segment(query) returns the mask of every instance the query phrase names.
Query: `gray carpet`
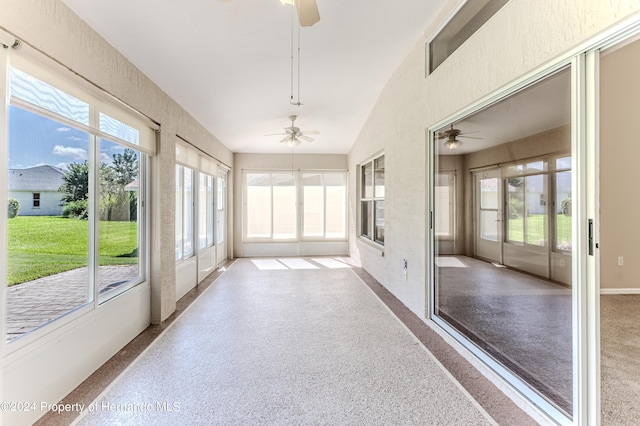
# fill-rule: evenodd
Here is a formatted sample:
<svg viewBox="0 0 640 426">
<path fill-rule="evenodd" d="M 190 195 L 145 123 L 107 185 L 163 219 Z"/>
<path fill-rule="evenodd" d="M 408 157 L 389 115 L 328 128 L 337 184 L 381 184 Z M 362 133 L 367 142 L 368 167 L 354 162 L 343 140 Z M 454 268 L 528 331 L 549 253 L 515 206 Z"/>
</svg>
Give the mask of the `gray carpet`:
<svg viewBox="0 0 640 426">
<path fill-rule="evenodd" d="M 601 401 L 602 425 L 638 425 L 640 421 L 640 295 L 607 295 L 601 297 Z"/>
<path fill-rule="evenodd" d="M 489 263 L 461 256 L 445 257 L 438 268 L 438 315 L 548 399 L 568 413 L 572 413 L 572 385 L 571 290 L 507 268 L 498 268 Z"/>
<path fill-rule="evenodd" d="M 350 269 L 341 269 L 307 260 L 308 270 L 304 263 L 291 264 L 279 270 L 260 270 L 249 260 L 238 261 L 185 312 L 112 386 L 99 397 L 80 420 L 80 424 L 373 424 L 467 425 L 494 423 L 433 359 L 420 343 L 411 335 Z"/>
</svg>

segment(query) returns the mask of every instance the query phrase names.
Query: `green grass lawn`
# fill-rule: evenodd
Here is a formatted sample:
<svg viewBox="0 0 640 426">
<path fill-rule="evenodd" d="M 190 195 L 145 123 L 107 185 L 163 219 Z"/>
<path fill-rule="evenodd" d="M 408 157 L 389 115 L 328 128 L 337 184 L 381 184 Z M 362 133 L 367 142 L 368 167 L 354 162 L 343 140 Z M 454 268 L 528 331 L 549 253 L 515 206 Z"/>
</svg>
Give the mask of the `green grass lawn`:
<svg viewBox="0 0 640 426">
<path fill-rule="evenodd" d="M 544 230 L 544 215 L 531 215 L 527 218 L 528 228 L 528 238 L 527 242 L 530 244 L 539 244 L 540 241 L 546 240 Z M 570 244 L 572 240 L 571 235 L 571 216 L 566 216 L 561 214 L 556 216 L 558 236 L 557 241 L 560 243 L 565 242 Z M 508 219 L 509 231 L 508 240 L 522 242 L 524 241 L 523 218 Z"/>
<path fill-rule="evenodd" d="M 18 216 L 8 220 L 8 261 L 7 282 L 9 286 L 88 265 L 88 221 L 48 216 Z M 100 252 L 99 261 L 100 265 L 137 264 L 137 222 L 100 222 Z"/>
</svg>

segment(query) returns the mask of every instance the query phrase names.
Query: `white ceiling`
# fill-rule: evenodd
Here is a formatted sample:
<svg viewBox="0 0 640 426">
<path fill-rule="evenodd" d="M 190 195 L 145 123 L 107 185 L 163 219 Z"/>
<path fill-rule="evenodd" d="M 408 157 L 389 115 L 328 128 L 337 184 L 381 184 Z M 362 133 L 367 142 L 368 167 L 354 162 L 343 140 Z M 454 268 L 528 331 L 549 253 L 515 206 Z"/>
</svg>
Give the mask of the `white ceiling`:
<svg viewBox="0 0 640 426">
<path fill-rule="evenodd" d="M 540 81 L 486 108 L 453 123 L 454 127 L 462 132 L 463 137 L 457 138 L 462 142 L 461 146 L 452 150 L 444 148 L 445 139 L 439 140 L 439 155 L 461 155 L 478 151 L 570 124 L 571 120 L 571 74 L 568 68 L 559 72 Z M 450 129 L 449 124 L 438 131 Z"/>
<path fill-rule="evenodd" d="M 321 21 L 301 31 L 301 106 L 290 105 L 291 79 L 291 32 L 292 6 L 284 5 L 278 0 L 90 0 L 61 0 L 234 152 L 271 153 L 291 152 L 289 147 L 279 142 L 281 137 L 263 135 L 279 132 L 290 124 L 287 117 L 292 114 L 300 116 L 295 124 L 303 130 L 319 130 L 313 143 L 303 142 L 296 150 L 302 153 L 347 153 L 386 82 L 444 4 L 446 0 L 317 0 Z"/>
</svg>

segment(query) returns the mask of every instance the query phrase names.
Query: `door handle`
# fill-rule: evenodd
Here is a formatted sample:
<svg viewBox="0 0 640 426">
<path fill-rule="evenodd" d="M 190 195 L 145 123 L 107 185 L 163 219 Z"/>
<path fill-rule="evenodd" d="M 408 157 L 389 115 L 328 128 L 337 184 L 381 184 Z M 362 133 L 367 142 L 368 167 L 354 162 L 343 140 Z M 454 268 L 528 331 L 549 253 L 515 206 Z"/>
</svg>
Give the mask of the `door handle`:
<svg viewBox="0 0 640 426">
<path fill-rule="evenodd" d="M 594 236 L 593 219 L 588 219 L 588 254 L 591 256 L 595 255 L 594 254 Z"/>
</svg>

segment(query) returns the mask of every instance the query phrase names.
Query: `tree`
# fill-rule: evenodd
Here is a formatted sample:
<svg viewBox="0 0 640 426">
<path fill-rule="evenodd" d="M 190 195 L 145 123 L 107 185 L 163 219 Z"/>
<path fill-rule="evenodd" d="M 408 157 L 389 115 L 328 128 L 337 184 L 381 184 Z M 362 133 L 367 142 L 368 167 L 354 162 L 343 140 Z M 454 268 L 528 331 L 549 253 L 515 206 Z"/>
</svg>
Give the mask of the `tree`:
<svg viewBox="0 0 640 426">
<path fill-rule="evenodd" d="M 88 199 L 89 185 L 89 171 L 88 163 L 86 160 L 78 163 L 70 163 L 62 178 L 63 183 L 59 189 L 59 191 L 63 193 L 62 201 L 65 203 L 69 203 L 75 201 L 80 201 Z"/>
<path fill-rule="evenodd" d="M 100 220 L 135 220 L 137 211 L 137 194 L 133 191 L 126 192 L 125 187 L 137 178 L 139 169 L 139 163 L 136 151 L 125 147 L 123 154 L 117 153 L 112 155 L 113 164 L 100 163 Z M 89 180 L 89 168 L 87 160 L 76 163 L 71 163 L 62 178 L 64 182 L 58 190 L 63 193 L 62 200 L 69 208 L 69 216 L 86 219 L 86 212 L 88 208 Z M 76 214 L 74 210 L 82 210 L 84 207 L 84 214 Z"/>
<path fill-rule="evenodd" d="M 116 175 L 115 179 L 116 183 L 122 186 L 123 188 L 137 178 L 139 168 L 137 155 L 135 151 L 125 147 L 123 154 L 117 153 L 113 154 L 113 165 L 112 167 Z"/>
</svg>

